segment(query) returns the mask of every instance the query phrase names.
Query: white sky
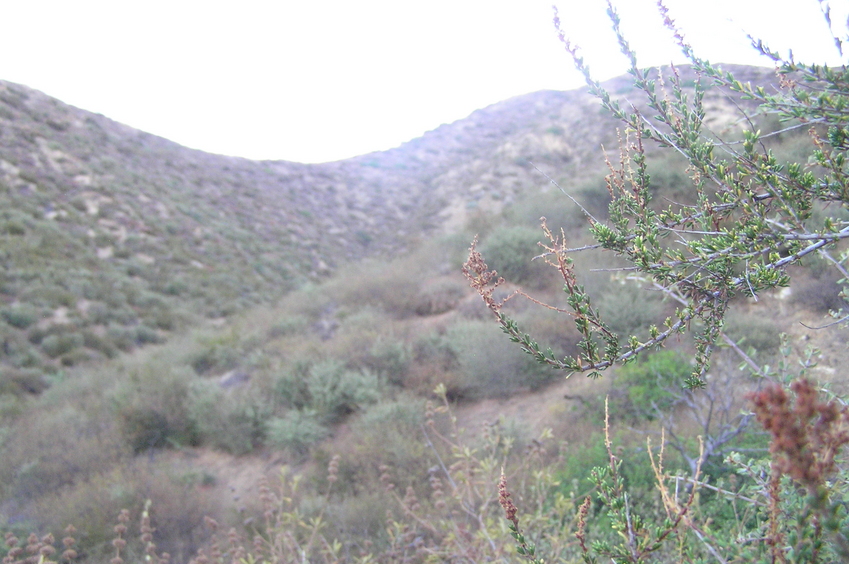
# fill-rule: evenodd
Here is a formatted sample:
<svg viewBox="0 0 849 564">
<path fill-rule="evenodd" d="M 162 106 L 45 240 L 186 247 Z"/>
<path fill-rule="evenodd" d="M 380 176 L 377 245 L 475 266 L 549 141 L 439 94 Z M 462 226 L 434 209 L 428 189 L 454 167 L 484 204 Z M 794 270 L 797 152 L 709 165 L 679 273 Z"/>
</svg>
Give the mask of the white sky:
<svg viewBox="0 0 849 564">
<path fill-rule="evenodd" d="M 390 148 L 499 100 L 543 89 L 571 89 L 583 85 L 553 31 L 549 0 L 63 0 L 0 0 L 0 78 L 33 87 L 61 100 L 193 148 L 249 158 L 323 162 Z M 668 0 L 667 5 L 697 52 L 713 61 L 768 65 L 749 48 L 744 31 L 763 38 L 784 54 L 791 47 L 798 61 L 841 64 L 816 0 Z M 568 34 L 583 47 L 585 57 L 600 80 L 625 72 L 601 0 L 555 0 Z M 667 32 L 660 27 L 653 0 L 618 0 L 624 27 L 644 67 L 682 60 Z M 849 0 L 831 0 L 838 26 L 845 21 Z"/>
</svg>

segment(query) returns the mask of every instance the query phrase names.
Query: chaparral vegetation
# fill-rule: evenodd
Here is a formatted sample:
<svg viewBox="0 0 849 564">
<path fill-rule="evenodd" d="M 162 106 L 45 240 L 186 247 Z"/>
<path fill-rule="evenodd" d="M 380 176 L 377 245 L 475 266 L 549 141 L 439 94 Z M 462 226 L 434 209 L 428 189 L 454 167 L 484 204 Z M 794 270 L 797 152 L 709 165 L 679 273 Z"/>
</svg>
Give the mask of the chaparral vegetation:
<svg viewBox="0 0 849 564">
<path fill-rule="evenodd" d="M 539 93 L 496 106 L 395 150 L 329 166 L 217 161 L 59 106 L 21 87 L 0 84 L 0 297 L 0 527 L 3 564 L 61 562 L 327 563 L 526 562 L 638 563 L 837 562 L 849 560 L 849 469 L 843 448 L 849 440 L 845 328 L 849 320 L 844 291 L 849 231 L 849 70 L 798 63 L 752 40 L 775 69 L 713 65 L 694 52 L 661 2 L 658 15 L 690 64 L 652 69 L 640 67 L 610 3 L 609 16 L 630 74 L 601 84 L 554 17 L 564 46 L 586 78 L 590 93 Z M 823 1 L 824 23 L 840 51 L 847 39 Z M 298 209 L 275 209 L 273 182 L 282 182 Z M 464 186 L 461 200 L 450 199 L 450 186 Z"/>
</svg>

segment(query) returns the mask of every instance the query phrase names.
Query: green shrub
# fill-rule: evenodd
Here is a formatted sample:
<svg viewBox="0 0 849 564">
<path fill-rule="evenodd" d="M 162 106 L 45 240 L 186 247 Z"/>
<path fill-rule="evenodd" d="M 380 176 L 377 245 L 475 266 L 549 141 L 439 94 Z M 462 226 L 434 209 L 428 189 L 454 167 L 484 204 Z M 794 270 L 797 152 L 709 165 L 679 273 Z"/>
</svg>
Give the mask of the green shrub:
<svg viewBox="0 0 849 564">
<path fill-rule="evenodd" d="M 36 348 L 32 346 L 26 337 L 10 329 L 9 331 L 2 335 L 3 345 L 0 349 L 0 358 L 12 365 L 21 368 L 38 367 L 41 363 L 42 357 Z"/>
<path fill-rule="evenodd" d="M 519 224 L 533 229 L 536 238 L 533 242 L 534 246 L 540 239 L 541 232 L 539 229 L 541 217 L 545 217 L 549 228 L 558 232 L 561 228 L 568 232 L 573 231 L 578 227 L 583 227 L 588 223 L 579 207 L 575 204 L 564 194 L 555 188 L 545 192 L 534 192 L 507 208 L 504 215 L 510 225 Z M 532 251 L 532 256 L 541 253 Z"/>
<path fill-rule="evenodd" d="M 390 383 L 401 386 L 404 382 L 412 360 L 412 354 L 411 347 L 404 341 L 386 337 L 378 337 L 374 342 L 364 362 L 365 367 L 384 378 Z"/>
<path fill-rule="evenodd" d="M 277 375 L 272 385 L 275 400 L 284 407 L 290 409 L 305 409 L 310 403 L 310 397 L 307 382 L 309 375 L 310 364 L 306 362 L 297 362 L 292 366 L 287 368 Z"/>
<path fill-rule="evenodd" d="M 649 160 L 648 170 L 650 175 L 650 189 L 653 197 L 660 207 L 665 207 L 671 202 L 695 204 L 696 191 L 692 180 L 687 172 L 687 162 L 680 155 L 668 153 Z"/>
<path fill-rule="evenodd" d="M 299 315 L 293 315 L 285 317 L 274 324 L 268 331 L 268 337 L 272 339 L 278 338 L 303 332 L 308 327 L 308 321 L 305 316 Z"/>
<path fill-rule="evenodd" d="M 599 299 L 595 303 L 601 315 L 611 329 L 624 338 L 633 334 L 645 334 L 648 327 L 653 324 L 660 326 L 662 324 L 664 307 L 660 293 L 644 289 L 631 281 L 622 281 L 618 283 L 613 283 L 609 285 Z"/>
<path fill-rule="evenodd" d="M 225 391 L 214 381 L 196 381 L 191 384 L 188 400 L 188 412 L 200 441 L 213 447 L 237 455 L 242 455 L 250 452 L 264 441 L 266 422 L 271 414 L 270 408 L 262 401 L 247 390 L 237 390 Z"/>
<path fill-rule="evenodd" d="M 832 268 L 818 276 L 802 279 L 792 286 L 791 301 L 812 312 L 825 315 L 830 311 L 838 311 L 847 307 L 847 303 L 840 295 L 844 287 L 839 281 L 841 275 Z"/>
<path fill-rule="evenodd" d="M 347 266 L 338 279 L 330 281 L 324 289 L 337 299 L 339 304 L 355 310 L 360 310 L 367 306 L 375 310 L 381 311 L 396 318 L 403 318 L 414 314 L 423 266 L 408 259 L 403 261 L 380 262 L 369 260 L 353 265 Z"/>
<path fill-rule="evenodd" d="M 117 354 L 116 348 L 107 336 L 101 336 L 101 335 L 90 330 L 82 331 L 84 342 L 84 346 L 100 353 L 108 358 L 114 358 Z"/>
<path fill-rule="evenodd" d="M 165 338 L 158 333 L 155 329 L 145 325 L 139 325 L 135 330 L 135 343 L 139 345 L 152 344 L 158 344 L 164 342 Z"/>
<path fill-rule="evenodd" d="M 76 348 L 62 355 L 59 359 L 61 366 L 68 367 L 76 366 L 99 357 L 93 353 L 93 352 L 84 348 Z"/>
<path fill-rule="evenodd" d="M 197 443 L 197 435 L 188 408 L 189 388 L 194 378 L 189 367 L 174 365 L 173 359 L 163 356 L 136 367 L 117 385 L 111 396 L 113 411 L 128 442 L 135 452 L 175 445 L 193 444 Z"/>
<path fill-rule="evenodd" d="M 31 401 L 27 411 L 9 425 L 9 431 L 2 445 L 0 460 L 0 493 L 4 500 L 14 500 L 18 503 L 26 503 L 62 489 L 101 471 L 127 454 L 127 448 L 113 421 L 102 408 L 102 397 L 89 391 L 89 397 L 77 398 L 72 393 L 74 407 L 70 403 L 66 385 L 62 394 L 55 394 L 49 389 L 38 399 L 40 409 L 35 410 Z"/>
<path fill-rule="evenodd" d="M 641 356 L 638 360 L 617 369 L 616 374 L 615 386 L 618 393 L 612 396 L 613 407 L 610 412 L 617 417 L 643 418 L 653 420 L 673 406 L 677 395 L 684 392 L 682 384 L 692 371 L 692 363 L 679 352 L 669 350 L 656 352 Z"/>
<path fill-rule="evenodd" d="M 120 350 L 126 352 L 130 351 L 135 347 L 136 341 L 136 332 L 133 328 L 110 324 L 107 328 L 106 336 L 111 343 Z"/>
<path fill-rule="evenodd" d="M 215 514 L 216 509 L 214 499 L 200 494 L 191 469 L 183 463 L 140 457 L 106 469 L 59 491 L 48 492 L 36 503 L 33 512 L 46 528 L 59 531 L 72 522 L 76 528 L 77 550 L 87 562 L 109 561 L 116 554 L 112 542 L 115 537 L 114 527 L 118 513 L 132 507 L 131 518 L 137 519 L 137 511 L 149 502 L 155 530 L 157 550 L 171 554 L 174 560 L 186 562 L 207 538 L 208 534 L 203 525 L 205 515 Z M 121 552 L 128 562 L 145 562 L 144 544 L 130 528 L 124 536 L 128 543 Z"/>
<path fill-rule="evenodd" d="M 575 198 L 595 218 L 602 221 L 607 220 L 609 216 L 609 206 L 611 202 L 611 197 L 604 179 L 604 174 L 600 173 L 597 177 L 583 182 L 576 190 Z"/>
<path fill-rule="evenodd" d="M 463 321 L 450 326 L 442 339 L 442 344 L 450 353 L 455 370 L 456 379 L 445 382 L 449 389 L 449 395 L 455 399 L 479 399 L 485 397 L 504 397 L 523 389 L 537 389 L 551 380 L 557 373 L 539 365 L 517 348 L 509 345 L 509 340 L 491 323 L 480 321 Z"/>
<path fill-rule="evenodd" d="M 325 438 L 329 435 L 329 430 L 320 423 L 320 417 L 313 411 L 290 410 L 282 417 L 269 420 L 267 430 L 267 441 L 270 446 L 284 450 L 296 456 L 304 456 L 312 446 Z"/>
<path fill-rule="evenodd" d="M 361 364 L 374 342 L 385 328 L 392 322 L 391 314 L 382 309 L 371 306 L 366 306 L 361 308 L 340 307 L 336 312 L 335 317 L 331 320 L 321 329 L 323 338 L 327 337 L 323 353 L 328 356 L 345 359 L 351 365 Z"/>
<path fill-rule="evenodd" d="M 189 363 L 198 375 L 203 375 L 216 371 L 220 373 L 235 368 L 244 354 L 239 345 L 239 340 L 235 333 L 230 333 L 202 339 L 200 341 L 200 349 L 192 354 Z"/>
<path fill-rule="evenodd" d="M 392 466 L 395 477 L 403 483 L 413 483 L 427 472 L 432 462 L 426 445 L 420 439 L 422 435 L 422 426 L 425 422 L 425 400 L 404 394 L 394 399 L 381 401 L 368 407 L 351 422 L 351 436 L 342 449 L 336 449 L 333 453 L 341 455 L 339 479 L 341 483 L 338 487 L 353 492 L 375 491 L 383 489 L 380 483 L 381 466 Z"/>
<path fill-rule="evenodd" d="M 735 310 L 728 314 L 724 328 L 727 335 L 745 349 L 750 348 L 762 355 L 771 355 L 779 352 L 781 328 L 771 316 L 757 313 L 756 306 L 750 313 L 739 310 Z"/>
<path fill-rule="evenodd" d="M 541 261 L 531 261 L 532 257 L 539 255 L 544 251 L 538 244 L 542 235 L 540 229 L 523 226 L 498 228 L 482 241 L 481 251 L 487 257 L 488 265 L 509 282 L 527 284 L 537 287 L 544 285 L 550 278 L 550 269 Z"/>
<path fill-rule="evenodd" d="M 296 410 L 310 410 L 319 421 L 326 424 L 337 422 L 346 416 L 377 400 L 380 394 L 380 380 L 377 375 L 366 369 L 349 369 L 341 362 L 334 359 L 328 359 L 314 364 L 304 363 L 298 364 L 280 374 L 274 384 L 275 396 L 284 407 Z"/>
<path fill-rule="evenodd" d="M 165 414 L 153 408 L 141 406 L 142 407 L 125 408 L 121 413 L 121 419 L 122 431 L 134 453 L 139 453 L 150 449 L 171 447 L 169 440 L 175 432 Z"/>
<path fill-rule="evenodd" d="M 15 368 L 3 367 L 0 371 L 0 394 L 38 394 L 47 389 L 48 383 L 42 370 L 31 368 Z"/>
<path fill-rule="evenodd" d="M 79 347 L 83 346 L 85 341 L 82 334 L 74 332 L 67 332 L 65 333 L 53 334 L 46 337 L 41 341 L 41 348 L 44 353 L 52 358 L 56 358 L 70 352 Z"/>
<path fill-rule="evenodd" d="M 0 234 L 4 234 L 12 236 L 22 236 L 26 234 L 26 226 L 22 222 L 14 220 L 8 220 L 0 224 Z"/>
<path fill-rule="evenodd" d="M 580 498 L 589 494 L 593 488 L 591 476 L 593 468 L 603 468 L 609 464 L 609 455 L 605 446 L 604 437 L 601 432 L 596 431 L 586 438 L 580 448 L 581 456 L 569 456 L 557 473 L 558 481 L 566 494 Z M 657 485 L 648 460 L 644 452 L 640 452 L 645 445 L 641 438 L 635 441 L 623 435 L 613 439 L 617 446 L 616 452 L 623 461 L 623 474 L 630 490 L 643 501 L 652 506 Z M 599 402 L 602 410 L 604 402 Z M 630 451 L 626 457 L 626 450 Z"/>
<path fill-rule="evenodd" d="M 380 383 L 377 375 L 365 370 L 348 370 L 343 363 L 335 360 L 327 360 L 314 365 L 310 368 L 307 383 L 307 388 L 309 399 L 309 407 L 314 410 L 323 421 L 330 423 L 337 422 L 345 416 L 358 410 L 366 404 L 374 402 L 379 396 Z"/>
<path fill-rule="evenodd" d="M 26 329 L 36 322 L 40 317 L 38 309 L 27 303 L 21 303 L 16 305 L 3 308 L 0 312 L 0 316 L 10 325 L 19 329 Z"/>
</svg>

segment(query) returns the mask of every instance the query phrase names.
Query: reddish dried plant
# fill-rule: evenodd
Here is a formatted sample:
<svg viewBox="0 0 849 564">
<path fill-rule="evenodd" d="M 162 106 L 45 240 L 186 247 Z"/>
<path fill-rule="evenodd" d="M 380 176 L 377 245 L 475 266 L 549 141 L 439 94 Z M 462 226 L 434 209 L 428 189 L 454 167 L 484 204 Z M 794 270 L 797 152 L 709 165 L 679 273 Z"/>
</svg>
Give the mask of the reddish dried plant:
<svg viewBox="0 0 849 564">
<path fill-rule="evenodd" d="M 804 379 L 793 382 L 791 389 L 795 396 L 795 405 L 786 391 L 778 386 L 771 386 L 761 391 L 749 395 L 759 422 L 772 436 L 771 449 L 773 469 L 779 473 L 788 475 L 801 484 L 813 495 L 836 469 L 836 458 L 842 446 L 849 443 L 849 409 L 834 400 L 824 402 L 819 399 L 819 392 L 810 381 Z"/>
</svg>

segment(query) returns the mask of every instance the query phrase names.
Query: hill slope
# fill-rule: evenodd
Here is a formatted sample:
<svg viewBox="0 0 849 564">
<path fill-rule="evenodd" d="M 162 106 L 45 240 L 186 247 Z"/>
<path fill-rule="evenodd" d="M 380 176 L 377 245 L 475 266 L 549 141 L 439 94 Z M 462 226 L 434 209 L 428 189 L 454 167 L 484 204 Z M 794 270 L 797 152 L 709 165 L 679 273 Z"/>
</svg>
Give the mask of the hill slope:
<svg viewBox="0 0 849 564">
<path fill-rule="evenodd" d="M 199 152 L 65 104 L 24 86 L 0 82 L 0 335 L 3 340 L 0 365 L 25 370 L 48 371 L 165 338 L 170 331 L 202 318 L 219 318 L 254 304 L 272 301 L 304 281 L 325 275 L 341 264 L 368 256 L 391 256 L 431 233 L 459 228 L 476 211 L 496 212 L 525 190 L 548 184 L 531 163 L 572 188 L 600 168 L 599 145 L 614 146 L 609 119 L 600 115 L 595 101 L 582 91 L 540 92 L 503 101 L 391 150 L 333 163 L 307 165 L 282 161 L 254 161 Z M 765 69 L 747 69 L 743 77 L 763 81 L 770 75 Z M 731 105 L 715 92 L 711 103 Z M 624 98 L 630 92 L 624 87 L 612 89 Z"/>
</svg>

